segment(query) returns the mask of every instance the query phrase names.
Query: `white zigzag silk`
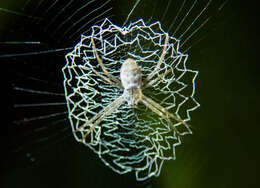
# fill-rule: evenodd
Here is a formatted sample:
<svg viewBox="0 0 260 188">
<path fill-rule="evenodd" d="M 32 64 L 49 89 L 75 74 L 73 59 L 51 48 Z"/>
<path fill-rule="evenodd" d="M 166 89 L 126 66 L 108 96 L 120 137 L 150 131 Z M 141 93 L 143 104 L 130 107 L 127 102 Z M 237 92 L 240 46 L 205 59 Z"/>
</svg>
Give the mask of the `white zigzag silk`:
<svg viewBox="0 0 260 188">
<path fill-rule="evenodd" d="M 147 108 L 141 103 L 134 109 L 130 107 L 125 103 L 123 104 L 111 114 L 103 119 L 93 130 L 88 136 L 84 136 L 91 126 L 91 124 L 84 128 L 80 127 L 93 117 L 117 98 L 122 95 L 123 91 L 116 87 L 111 85 L 96 74 L 93 70 L 104 76 L 105 75 L 98 63 L 93 50 L 92 39 L 95 43 L 97 51 L 105 66 L 110 73 L 119 79 L 121 65 L 128 58 L 133 58 L 141 69 L 144 79 L 155 68 L 159 60 L 165 42 L 166 32 L 163 31 L 159 22 L 147 26 L 142 19 L 131 24 L 127 27 L 120 27 L 114 24 L 106 18 L 100 26 L 96 25 L 92 27 L 92 34 L 88 36 L 82 35 L 81 40 L 75 47 L 74 50 L 66 55 L 66 64 L 63 69 L 65 93 L 71 126 L 76 140 L 83 143 L 94 151 L 105 164 L 117 173 L 122 174 L 134 171 L 138 181 L 145 180 L 153 176 L 159 176 L 164 161 L 175 159 L 175 147 L 181 144 L 180 136 L 187 134 L 192 134 L 191 128 L 172 119 L 172 123 L 181 134 L 177 134 L 164 119 Z M 164 61 L 160 68 L 154 77 L 160 79 L 151 86 L 143 88 L 142 92 L 176 116 L 186 122 L 191 119 L 189 113 L 199 107 L 199 103 L 194 99 L 195 87 L 195 79 L 198 73 L 185 67 L 188 56 L 179 52 L 179 41 L 173 37 L 169 37 L 169 41 Z"/>
</svg>

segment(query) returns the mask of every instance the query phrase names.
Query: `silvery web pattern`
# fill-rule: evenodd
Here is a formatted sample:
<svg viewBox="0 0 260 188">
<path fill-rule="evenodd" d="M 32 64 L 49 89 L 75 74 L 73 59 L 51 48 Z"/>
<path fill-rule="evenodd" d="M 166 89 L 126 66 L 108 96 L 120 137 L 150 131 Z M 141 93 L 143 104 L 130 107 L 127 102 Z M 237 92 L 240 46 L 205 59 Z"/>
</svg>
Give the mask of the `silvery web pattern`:
<svg viewBox="0 0 260 188">
<path fill-rule="evenodd" d="M 107 117 L 85 138 L 84 137 L 91 125 L 84 128 L 78 128 L 88 121 L 104 108 L 117 98 L 122 95 L 123 91 L 105 81 L 93 72 L 93 69 L 105 76 L 97 61 L 92 47 L 91 40 L 93 38 L 97 51 L 108 71 L 119 79 L 120 69 L 123 62 L 128 58 L 132 58 L 136 60 L 142 71 L 143 75 L 143 80 L 156 66 L 162 52 L 165 41 L 166 33 L 163 31 L 159 22 L 147 26 L 142 19 L 131 24 L 127 27 L 120 27 L 115 25 L 107 19 L 99 26 L 92 26 L 92 35 L 86 36 L 82 35 L 81 41 L 75 46 L 74 50 L 66 55 L 67 64 L 63 67 L 65 93 L 72 130 L 77 141 L 81 142 L 93 150 L 106 165 L 116 172 L 122 174 L 133 171 L 135 171 L 137 180 L 144 180 L 153 176 L 159 176 L 163 162 L 167 160 L 175 159 L 175 147 L 182 143 L 179 135 L 192 134 L 191 128 L 170 119 L 181 134 L 177 135 L 166 121 L 158 115 L 154 113 L 146 107 L 140 102 L 136 109 L 132 109 L 125 103 Z M 167 52 L 164 63 L 156 74 L 154 78 L 161 78 L 151 86 L 147 87 L 144 86 L 143 93 L 161 105 L 174 115 L 186 121 L 190 120 L 189 112 L 196 109 L 199 105 L 194 98 L 195 87 L 194 82 L 198 72 L 186 68 L 187 55 L 182 54 L 179 50 L 179 41 L 173 37 L 169 37 L 169 42 L 167 45 Z"/>
</svg>

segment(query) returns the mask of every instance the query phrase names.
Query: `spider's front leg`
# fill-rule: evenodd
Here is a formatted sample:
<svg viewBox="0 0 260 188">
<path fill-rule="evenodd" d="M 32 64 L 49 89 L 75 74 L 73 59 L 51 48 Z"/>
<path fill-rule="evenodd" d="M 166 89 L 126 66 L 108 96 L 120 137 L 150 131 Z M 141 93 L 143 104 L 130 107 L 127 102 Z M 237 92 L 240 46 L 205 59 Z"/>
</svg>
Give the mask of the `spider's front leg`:
<svg viewBox="0 0 260 188">
<path fill-rule="evenodd" d="M 83 131 L 81 130 L 91 125 L 87 132 L 84 135 L 84 140 L 94 129 L 103 119 L 111 114 L 121 106 L 124 101 L 124 96 L 120 96 L 102 110 L 88 121 L 79 127 L 75 132 L 81 131 Z"/>
<path fill-rule="evenodd" d="M 186 126 L 187 127 L 191 127 L 185 121 L 179 118 L 173 114 L 171 113 L 166 109 L 159 104 L 154 101 L 148 97 L 147 98 L 144 94 L 142 97 L 142 102 L 150 109 L 161 117 L 165 120 L 170 124 L 172 129 L 179 135 L 181 135 L 174 125 L 171 123 L 170 118 L 171 118 L 180 123 Z"/>
</svg>

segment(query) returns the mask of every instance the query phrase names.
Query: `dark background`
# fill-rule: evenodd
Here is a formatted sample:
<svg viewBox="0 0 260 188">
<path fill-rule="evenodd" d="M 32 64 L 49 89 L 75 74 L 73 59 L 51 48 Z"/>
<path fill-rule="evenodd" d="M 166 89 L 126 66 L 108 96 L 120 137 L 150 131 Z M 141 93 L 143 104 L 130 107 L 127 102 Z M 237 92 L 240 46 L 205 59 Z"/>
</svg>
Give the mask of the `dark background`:
<svg viewBox="0 0 260 188">
<path fill-rule="evenodd" d="M 61 114 L 50 118 L 31 121 L 25 121 L 24 117 L 37 117 L 48 114 L 66 112 L 66 105 L 60 105 L 43 107 L 15 108 L 15 104 L 64 102 L 64 98 L 60 96 L 32 94 L 15 90 L 14 87 L 18 87 L 63 94 L 62 76 L 61 69 L 65 63 L 64 56 L 68 51 L 64 50 L 52 53 L 38 53 L 48 50 L 72 47 L 77 43 L 78 39 L 70 40 L 66 37 L 61 39 L 62 29 L 53 35 L 58 23 L 66 18 L 66 14 L 73 14 L 73 9 L 62 16 L 46 29 L 49 22 L 64 5 L 57 8 L 45 15 L 42 14 L 49 6 L 48 1 L 36 9 L 33 3 L 38 1 L 32 1 L 27 5 L 22 1 L 11 0 L 7 2 L 0 0 L 0 8 L 19 11 L 20 15 L 0 10 L 0 62 L 1 66 L 2 96 L 1 151 L 1 187 L 112 187 L 163 187 L 167 188 L 176 187 L 257 187 L 259 148 L 258 136 L 259 132 L 259 101 L 260 81 L 258 56 L 259 44 L 259 17 L 256 1 L 228 1 L 222 11 L 215 11 L 221 3 L 215 1 L 204 18 L 212 16 L 212 20 L 196 34 L 183 48 L 193 47 L 188 51 L 189 57 L 188 67 L 200 71 L 197 81 L 196 96 L 201 105 L 197 111 L 192 113 L 192 125 L 194 129 L 194 134 L 184 138 L 184 143 L 176 149 L 177 160 L 164 163 L 160 177 L 143 182 L 136 182 L 134 174 L 118 175 L 105 166 L 94 153 L 74 140 L 66 114 Z M 147 20 L 153 16 L 152 21 L 160 20 L 164 29 L 169 27 L 176 14 L 174 7 L 178 7 L 180 1 L 172 1 L 172 7 L 166 9 L 168 1 L 151 1 L 145 0 L 140 2 L 130 18 L 133 21 L 141 17 Z M 134 2 L 128 1 L 113 1 L 92 15 L 93 19 L 112 6 L 114 8 L 103 16 L 109 16 L 117 25 L 122 25 Z M 11 41 L 40 41 L 41 45 L 33 44 L 22 44 L 4 43 Z M 96 9 L 104 4 L 102 0 L 90 6 L 89 10 Z M 38 21 L 25 15 L 39 16 L 44 20 Z M 38 55 L 15 55 L 21 53 L 27 54 L 34 51 Z M 67 25 L 75 23 L 79 18 L 75 18 Z M 80 5 L 80 1 L 74 1 L 76 7 Z M 200 1 L 204 6 L 206 1 Z M 87 13 L 82 12 L 82 16 Z"/>
</svg>

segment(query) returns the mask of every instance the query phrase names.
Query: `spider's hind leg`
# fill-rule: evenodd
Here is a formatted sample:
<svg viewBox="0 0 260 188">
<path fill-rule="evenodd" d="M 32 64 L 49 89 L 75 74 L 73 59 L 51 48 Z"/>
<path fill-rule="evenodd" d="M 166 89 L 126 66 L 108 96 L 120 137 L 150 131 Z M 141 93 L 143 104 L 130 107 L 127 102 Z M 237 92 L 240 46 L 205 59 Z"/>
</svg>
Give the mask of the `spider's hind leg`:
<svg viewBox="0 0 260 188">
<path fill-rule="evenodd" d="M 161 66 L 164 61 L 164 60 L 167 50 L 169 40 L 169 36 L 168 33 L 166 33 L 165 42 L 164 41 L 163 51 L 156 66 L 152 72 L 148 75 L 145 81 L 147 83 L 151 80 L 158 71 L 159 70 Z"/>
<path fill-rule="evenodd" d="M 122 85 L 120 81 L 120 79 L 119 81 L 116 77 L 109 73 L 104 65 L 102 60 L 99 56 L 96 48 L 95 43 L 93 38 L 91 38 L 92 47 L 95 55 L 100 66 L 105 75 L 106 75 L 113 84 L 114 85 L 119 88 L 122 89 Z M 98 76 L 100 76 L 99 74 Z"/>
</svg>

